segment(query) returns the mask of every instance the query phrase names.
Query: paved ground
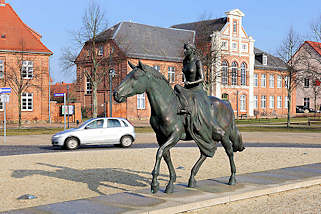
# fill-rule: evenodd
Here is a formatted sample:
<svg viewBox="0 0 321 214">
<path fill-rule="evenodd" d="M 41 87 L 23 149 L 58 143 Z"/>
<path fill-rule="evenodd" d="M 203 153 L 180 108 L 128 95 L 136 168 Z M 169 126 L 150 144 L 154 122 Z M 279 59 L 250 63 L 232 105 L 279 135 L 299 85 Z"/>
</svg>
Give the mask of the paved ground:
<svg viewBox="0 0 321 214">
<path fill-rule="evenodd" d="M 154 145 L 155 139 L 153 134 L 138 134 L 136 145 L 142 145 L 142 148 L 124 149 L 87 149 L 70 152 L 60 152 L 37 154 L 6 156 L 0 156 L 0 212 L 15 209 L 41 205 L 58 202 L 85 198 L 108 194 L 144 189 L 149 187 L 151 177 L 150 173 L 153 167 L 156 149 L 150 145 Z M 321 162 L 321 134 L 313 133 L 298 134 L 278 133 L 243 133 L 244 138 L 248 145 L 245 151 L 235 155 L 238 173 L 246 173 Z M 289 210 L 281 211 L 277 213 L 302 213 L 317 213 L 304 210 L 301 206 L 310 203 L 311 207 L 310 211 L 313 211 L 313 207 L 320 207 L 321 194 L 315 194 L 320 192 L 320 185 L 307 190 L 302 190 L 305 197 L 290 199 L 292 193 L 281 193 L 280 197 L 284 200 L 270 200 L 266 205 L 266 199 L 251 199 L 251 203 L 242 205 L 242 202 L 237 202 L 213 207 L 219 209 L 219 213 L 250 213 L 246 210 L 252 210 L 256 214 L 256 206 L 260 206 L 261 213 L 269 213 L 268 208 L 275 207 L 276 211 L 279 206 L 298 200 L 303 201 L 296 205 L 290 206 Z M 187 143 L 185 147 L 176 147 L 172 149 L 172 157 L 177 173 L 177 182 L 187 183 L 190 169 L 198 158 L 199 154 L 198 150 Z M 206 160 L 197 177 L 200 180 L 225 176 L 229 176 L 229 164 L 223 149 L 219 148 L 214 158 Z M 8 138 L 7 145 L 42 146 L 48 146 L 50 136 L 19 136 Z M 160 181 L 163 188 L 168 178 L 167 167 L 162 163 Z M 33 200 L 17 200 L 23 194 L 32 194 L 38 197 Z M 240 211 L 230 208 L 235 206 L 240 207 Z M 212 211 L 205 210 L 199 213 L 212 213 Z M 4 142 L 0 138 L 0 145 Z M 303 203 L 307 197 L 307 203 Z M 269 198 L 275 196 L 265 196 Z M 241 205 L 232 205 L 236 203 Z"/>
</svg>

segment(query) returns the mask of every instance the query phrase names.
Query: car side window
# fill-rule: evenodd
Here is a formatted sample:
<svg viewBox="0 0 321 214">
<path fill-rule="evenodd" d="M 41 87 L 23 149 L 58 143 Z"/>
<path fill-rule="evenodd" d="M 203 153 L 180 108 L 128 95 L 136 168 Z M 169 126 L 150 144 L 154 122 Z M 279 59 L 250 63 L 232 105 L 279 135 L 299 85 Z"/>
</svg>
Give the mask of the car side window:
<svg viewBox="0 0 321 214">
<path fill-rule="evenodd" d="M 90 129 L 103 128 L 104 120 L 102 119 L 100 120 L 96 120 L 90 123 L 86 126 L 86 129 Z"/>
<path fill-rule="evenodd" d="M 121 127 L 121 122 L 120 124 L 119 120 L 115 119 L 108 119 L 107 126 L 107 128 L 112 128 Z"/>
</svg>

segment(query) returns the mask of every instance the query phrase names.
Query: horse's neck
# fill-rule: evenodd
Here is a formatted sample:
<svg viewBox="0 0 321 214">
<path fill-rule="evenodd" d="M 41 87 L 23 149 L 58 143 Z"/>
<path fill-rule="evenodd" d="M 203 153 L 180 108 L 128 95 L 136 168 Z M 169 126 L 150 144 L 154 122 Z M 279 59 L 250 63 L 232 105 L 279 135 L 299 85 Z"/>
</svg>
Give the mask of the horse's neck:
<svg viewBox="0 0 321 214">
<path fill-rule="evenodd" d="M 159 115 L 168 115 L 172 113 L 177 112 L 177 108 L 178 102 L 177 98 L 173 90 L 167 83 L 162 81 L 163 80 L 153 80 L 154 84 L 153 85 L 152 81 L 146 92 L 150 103 L 152 114 L 152 115 L 156 113 Z"/>
</svg>

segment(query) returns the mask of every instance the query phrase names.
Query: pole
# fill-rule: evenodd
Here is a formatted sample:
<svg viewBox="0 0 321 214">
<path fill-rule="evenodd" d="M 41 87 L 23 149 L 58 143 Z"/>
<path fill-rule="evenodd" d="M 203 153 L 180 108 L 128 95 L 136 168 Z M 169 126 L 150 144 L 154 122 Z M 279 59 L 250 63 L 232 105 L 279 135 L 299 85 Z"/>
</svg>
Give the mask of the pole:
<svg viewBox="0 0 321 214">
<path fill-rule="evenodd" d="M 6 102 L 4 102 L 4 144 L 6 144 Z"/>
<path fill-rule="evenodd" d="M 237 89 L 237 121 L 239 118 L 239 108 L 238 99 L 239 101 L 238 97 L 239 91 Z"/>
<path fill-rule="evenodd" d="M 113 70 L 110 70 L 109 75 L 109 87 L 110 85 L 109 94 L 109 105 L 110 117 L 112 117 L 112 76 Z"/>
<path fill-rule="evenodd" d="M 66 93 L 64 93 L 64 130 L 66 130 Z"/>
<path fill-rule="evenodd" d="M 50 88 L 51 84 L 50 79 L 50 59 L 49 57 L 48 64 L 49 62 L 48 69 L 48 74 L 49 86 L 48 90 L 49 96 L 49 103 L 48 107 L 49 113 L 49 122 L 51 125 L 51 115 L 50 110 L 51 112 L 50 105 L 51 96 L 50 93 L 51 93 Z"/>
<path fill-rule="evenodd" d="M 106 80 L 106 75 L 104 75 L 104 117 L 107 117 L 106 108 L 106 81 L 105 78 Z"/>
<path fill-rule="evenodd" d="M 68 121 L 68 130 L 69 128 L 69 85 L 67 85 L 67 107 Z"/>
</svg>

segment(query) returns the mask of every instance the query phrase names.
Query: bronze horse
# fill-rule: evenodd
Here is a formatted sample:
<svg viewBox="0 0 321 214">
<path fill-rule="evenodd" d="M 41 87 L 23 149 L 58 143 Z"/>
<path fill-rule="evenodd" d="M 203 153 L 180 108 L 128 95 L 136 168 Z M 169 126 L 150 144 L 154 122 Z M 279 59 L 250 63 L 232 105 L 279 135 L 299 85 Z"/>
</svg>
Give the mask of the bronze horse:
<svg viewBox="0 0 321 214">
<path fill-rule="evenodd" d="M 156 157 L 156 162 L 152 174 L 151 192 L 156 193 L 159 189 L 159 185 L 157 178 L 159 174 L 161 157 L 163 157 L 168 167 L 170 179 L 165 190 L 166 193 L 172 193 L 174 188 L 173 184 L 176 180 L 176 175 L 174 167 L 171 160 L 170 149 L 180 140 L 190 140 L 194 139 L 200 149 L 201 154 L 199 159 L 192 168 L 188 184 L 188 187 L 195 187 L 196 183 L 195 177 L 205 159 L 214 155 L 217 147 L 216 142 L 221 142 L 229 158 L 231 171 L 231 174 L 228 185 L 232 185 L 236 183 L 235 175 L 236 171 L 233 156 L 233 152 L 240 151 L 244 149 L 242 138 L 235 124 L 234 114 L 229 102 L 221 100 L 215 97 L 208 97 L 208 102 L 209 106 L 199 106 L 195 114 L 201 114 L 204 107 L 210 109 L 211 117 L 205 119 L 213 121 L 221 127 L 222 131 L 218 132 L 200 121 L 201 133 L 195 137 L 197 130 L 190 127 L 191 123 L 188 122 L 187 115 L 178 113 L 178 109 L 180 105 L 177 95 L 162 74 L 151 67 L 140 63 L 136 66 L 129 62 L 130 67 L 133 69 L 125 78 L 115 91 L 114 96 L 115 101 L 119 102 L 123 102 L 127 99 L 125 98 L 146 92 L 151 108 L 151 112 L 150 123 L 156 135 L 159 146 Z M 206 139 L 202 136 L 210 136 L 210 141 Z"/>
</svg>

